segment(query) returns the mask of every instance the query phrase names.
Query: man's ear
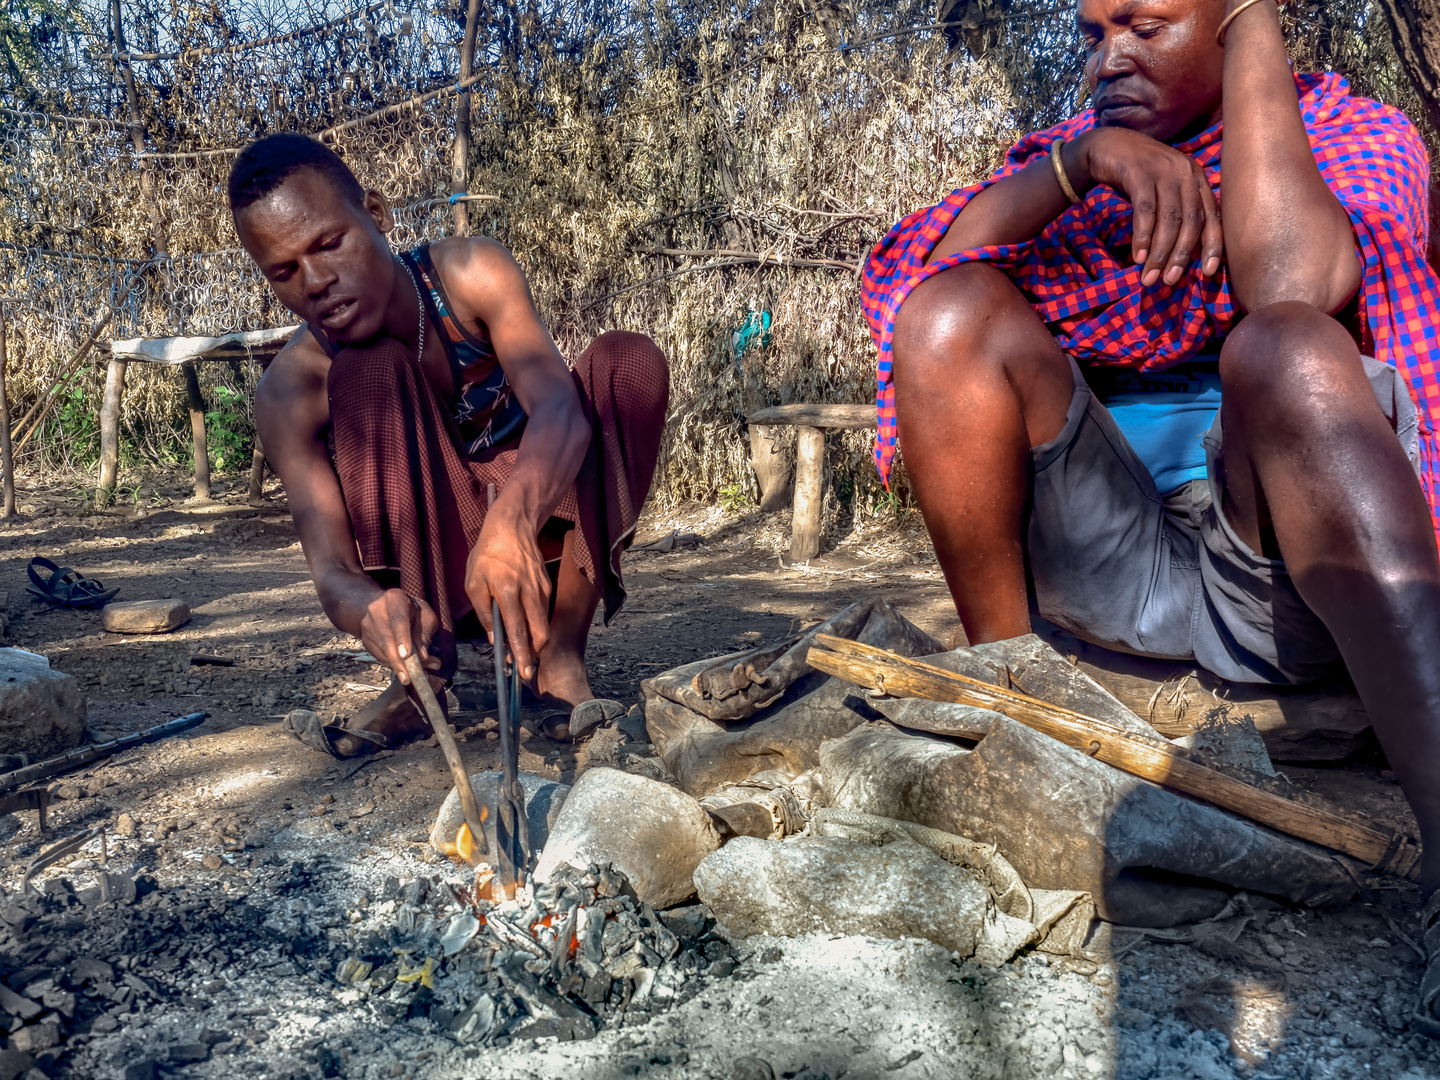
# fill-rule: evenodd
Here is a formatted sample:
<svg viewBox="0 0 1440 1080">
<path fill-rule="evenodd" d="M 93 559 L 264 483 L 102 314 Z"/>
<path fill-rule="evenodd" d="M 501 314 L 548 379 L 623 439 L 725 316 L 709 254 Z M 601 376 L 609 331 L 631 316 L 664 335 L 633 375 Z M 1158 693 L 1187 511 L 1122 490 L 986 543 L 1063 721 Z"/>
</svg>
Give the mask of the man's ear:
<svg viewBox="0 0 1440 1080">
<path fill-rule="evenodd" d="M 374 189 L 366 189 L 362 204 L 364 209 L 373 218 L 381 234 L 387 234 L 393 230 L 395 225 L 393 213 L 384 195 Z"/>
</svg>

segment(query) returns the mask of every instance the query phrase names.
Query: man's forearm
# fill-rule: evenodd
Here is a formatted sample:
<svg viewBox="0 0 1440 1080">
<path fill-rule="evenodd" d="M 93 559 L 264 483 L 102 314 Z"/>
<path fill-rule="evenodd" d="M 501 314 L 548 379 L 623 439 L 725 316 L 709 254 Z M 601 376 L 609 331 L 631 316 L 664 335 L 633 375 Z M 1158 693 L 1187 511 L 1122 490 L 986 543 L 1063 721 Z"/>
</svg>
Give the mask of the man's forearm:
<svg viewBox="0 0 1440 1080">
<path fill-rule="evenodd" d="M 931 261 L 962 251 L 991 246 L 1024 243 L 1032 239 L 1069 207 L 1070 203 L 1060 186 L 1047 157 L 977 193 L 957 217 L 930 257 Z M 1062 155 L 1069 179 L 1079 192 L 1089 188 L 1088 172 L 1083 171 L 1083 156 L 1074 152 L 1075 144 L 1067 144 Z"/>
<path fill-rule="evenodd" d="M 1361 271 L 1352 227 L 1344 209 L 1322 179 L 1307 138 L 1274 2 L 1266 0 L 1243 12 L 1228 28 L 1225 43 L 1222 207 L 1229 279 L 1236 304 L 1246 312 L 1280 301 L 1303 301 L 1331 314 L 1345 305 L 1359 286 Z"/>
<path fill-rule="evenodd" d="M 535 537 L 574 483 L 588 448 L 592 430 L 581 413 L 564 410 L 538 411 L 527 423 L 519 444 L 514 470 L 498 499 L 494 511 L 498 518 L 529 536 Z"/>
<path fill-rule="evenodd" d="M 336 628 L 357 638 L 362 636 L 362 623 L 368 607 L 385 591 L 368 575 L 362 571 L 333 567 L 317 572 L 312 570 L 312 576 L 321 605 L 327 617 Z"/>
</svg>

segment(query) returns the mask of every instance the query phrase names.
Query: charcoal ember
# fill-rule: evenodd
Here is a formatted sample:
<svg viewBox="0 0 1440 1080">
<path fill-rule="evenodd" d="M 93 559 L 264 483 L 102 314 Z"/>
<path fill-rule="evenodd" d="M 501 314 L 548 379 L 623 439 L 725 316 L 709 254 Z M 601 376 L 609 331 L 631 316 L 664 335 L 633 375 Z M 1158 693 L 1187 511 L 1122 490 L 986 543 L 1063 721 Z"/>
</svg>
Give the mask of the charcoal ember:
<svg viewBox="0 0 1440 1080">
<path fill-rule="evenodd" d="M 459 1013 L 450 1025 L 450 1034 L 461 1044 L 487 1041 L 495 1035 L 503 1024 L 505 1016 L 495 998 L 488 993 L 481 995 L 466 1009 Z"/>
<path fill-rule="evenodd" d="M 211 1047 L 203 1041 L 177 1044 L 170 1047 L 166 1055 L 169 1063 L 174 1065 L 193 1064 L 205 1061 L 210 1057 Z"/>
<path fill-rule="evenodd" d="M 387 876 L 384 881 L 379 891 L 378 900 L 382 902 L 392 900 L 398 900 L 401 892 L 401 884 L 399 878 L 394 876 Z"/>
<path fill-rule="evenodd" d="M 0 1009 L 26 1021 L 33 1020 L 43 1011 L 43 1007 L 38 1003 L 4 986 L 0 986 Z"/>
<path fill-rule="evenodd" d="M 592 1006 L 597 1007 L 605 1002 L 614 983 L 614 979 L 606 972 L 602 970 L 584 980 L 583 986 L 580 992 L 580 997 Z"/>
<path fill-rule="evenodd" d="M 13 1049 L 32 1055 L 54 1048 L 62 1042 L 59 1022 L 43 1022 L 21 1028 L 10 1035 L 10 1044 Z"/>
<path fill-rule="evenodd" d="M 660 913 L 659 917 L 669 931 L 682 941 L 692 941 L 703 937 L 711 925 L 710 911 L 704 904 L 694 904 L 683 907 L 675 908 Z"/>
<path fill-rule="evenodd" d="M 429 881 L 421 877 L 417 877 L 405 885 L 401 890 L 399 899 L 404 903 L 415 908 L 421 907 L 424 903 L 429 891 Z"/>
<path fill-rule="evenodd" d="M 580 955 L 592 965 L 599 965 L 603 959 L 603 932 L 606 919 L 604 914 L 594 907 L 583 907 L 578 912 L 575 932 L 579 948 Z"/>
</svg>

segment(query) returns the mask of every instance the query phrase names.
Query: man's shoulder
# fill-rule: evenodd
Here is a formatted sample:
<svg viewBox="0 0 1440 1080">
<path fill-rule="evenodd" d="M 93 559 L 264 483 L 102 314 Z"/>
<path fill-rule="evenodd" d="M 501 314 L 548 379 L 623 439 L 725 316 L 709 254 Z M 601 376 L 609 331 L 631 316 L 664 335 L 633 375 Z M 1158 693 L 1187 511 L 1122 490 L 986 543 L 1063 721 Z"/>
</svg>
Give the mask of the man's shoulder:
<svg viewBox="0 0 1440 1080">
<path fill-rule="evenodd" d="M 274 406 L 294 398 L 295 394 L 323 386 L 330 362 L 328 356 L 306 324 L 302 324 L 266 367 L 256 389 L 256 406 Z"/>
<path fill-rule="evenodd" d="M 492 272 L 502 266 L 513 265 L 514 260 L 507 248 L 496 239 L 486 236 L 448 237 L 431 243 L 428 249 L 431 261 L 448 286 L 450 276 Z"/>
</svg>

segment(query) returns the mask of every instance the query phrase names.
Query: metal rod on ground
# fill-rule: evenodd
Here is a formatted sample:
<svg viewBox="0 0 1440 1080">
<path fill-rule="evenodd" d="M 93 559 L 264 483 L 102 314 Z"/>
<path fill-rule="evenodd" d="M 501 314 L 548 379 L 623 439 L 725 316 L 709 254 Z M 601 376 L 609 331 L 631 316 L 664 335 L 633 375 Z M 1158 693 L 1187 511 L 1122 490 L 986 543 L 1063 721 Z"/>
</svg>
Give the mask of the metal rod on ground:
<svg viewBox="0 0 1440 1080">
<path fill-rule="evenodd" d="M 890 695 L 970 705 L 1001 714 L 1125 772 L 1197 798 L 1277 830 L 1351 856 L 1376 869 L 1413 879 L 1419 875 L 1419 847 L 1411 837 L 1274 793 L 1207 766 L 1160 736 L 1146 737 L 1053 704 L 868 645 L 819 633 L 806 661 L 816 669 Z M 944 733 L 979 740 L 986 732 L 947 729 Z"/>
<path fill-rule="evenodd" d="M 455 783 L 465 821 L 471 834 L 475 854 L 488 855 L 488 846 L 482 827 L 482 820 L 475 794 L 450 726 L 429 682 L 429 677 L 420 663 L 418 655 L 412 652 L 405 660 L 406 671 L 441 747 Z"/>
<path fill-rule="evenodd" d="M 102 743 L 81 747 L 7 773 L 0 774 L 0 793 L 7 792 L 23 785 L 52 777 L 114 754 L 131 747 L 173 736 L 197 726 L 210 716 L 208 712 L 200 711 Z"/>
<path fill-rule="evenodd" d="M 525 819 L 523 792 L 518 781 L 518 755 L 519 673 L 506 674 L 506 635 L 498 601 L 492 599 L 493 648 L 496 674 L 497 704 L 502 763 L 502 776 L 497 799 L 497 878 L 507 895 L 512 895 L 522 884 L 528 865 L 528 824 Z M 494 483 L 487 485 L 487 509 L 493 507 L 496 497 L 496 488 Z"/>
<path fill-rule="evenodd" d="M 8 344 L 4 319 L 3 307 L 0 307 L 0 470 L 3 474 L 3 504 L 0 508 L 0 517 L 7 518 L 15 515 L 14 471 L 13 456 L 10 436 L 8 399 L 5 379 L 8 356 Z"/>
</svg>

